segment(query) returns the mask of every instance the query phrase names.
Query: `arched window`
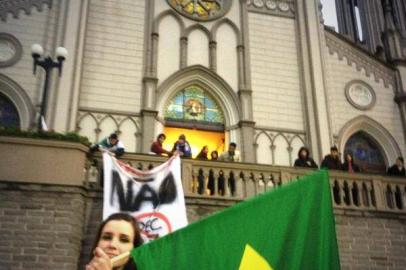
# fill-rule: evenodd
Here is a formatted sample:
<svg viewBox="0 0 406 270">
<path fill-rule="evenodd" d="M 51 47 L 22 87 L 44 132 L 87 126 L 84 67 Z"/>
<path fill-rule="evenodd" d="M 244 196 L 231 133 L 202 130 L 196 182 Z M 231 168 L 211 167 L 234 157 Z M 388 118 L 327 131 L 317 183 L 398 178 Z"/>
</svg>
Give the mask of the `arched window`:
<svg viewBox="0 0 406 270">
<path fill-rule="evenodd" d="M 3 127 L 11 127 L 20 128 L 20 118 L 17 110 L 14 104 L 8 97 L 1 93 L 0 94 L 0 126 Z"/>
<path fill-rule="evenodd" d="M 386 167 L 385 163 L 384 158 L 378 145 L 367 133 L 360 131 L 350 137 L 345 145 L 344 153 L 352 153 L 354 157 L 354 162 L 360 167 L 363 172 L 372 173 L 385 173 Z"/>
<path fill-rule="evenodd" d="M 224 130 L 224 116 L 222 111 L 217 103 L 209 94 L 197 85 L 191 85 L 178 92 L 169 102 L 166 107 L 164 115 L 166 121 L 166 125 L 173 126 L 191 127 L 200 129 L 219 130 Z"/>
</svg>

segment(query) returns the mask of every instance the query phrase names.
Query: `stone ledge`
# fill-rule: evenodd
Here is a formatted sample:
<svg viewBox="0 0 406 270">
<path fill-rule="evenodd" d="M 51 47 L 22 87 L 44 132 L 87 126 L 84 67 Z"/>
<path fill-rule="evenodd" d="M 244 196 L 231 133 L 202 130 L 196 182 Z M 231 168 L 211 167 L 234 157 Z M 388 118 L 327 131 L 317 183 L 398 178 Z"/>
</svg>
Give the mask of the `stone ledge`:
<svg viewBox="0 0 406 270">
<path fill-rule="evenodd" d="M 83 185 L 85 178 L 85 166 L 87 147 L 79 143 L 39 139 L 8 137 L 0 136 L 0 151 L 2 154 L 2 161 L 0 164 L 0 179 L 13 182 L 38 183 L 58 185 L 79 186 Z"/>
</svg>

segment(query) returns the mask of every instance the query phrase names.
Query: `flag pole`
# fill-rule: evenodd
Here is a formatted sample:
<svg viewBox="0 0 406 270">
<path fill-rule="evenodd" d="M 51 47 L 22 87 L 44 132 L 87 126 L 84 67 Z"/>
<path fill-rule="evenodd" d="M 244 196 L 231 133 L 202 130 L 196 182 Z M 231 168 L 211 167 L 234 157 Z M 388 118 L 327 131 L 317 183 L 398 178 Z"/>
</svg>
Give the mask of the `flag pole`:
<svg viewBox="0 0 406 270">
<path fill-rule="evenodd" d="M 130 255 L 130 251 L 128 251 L 121 254 L 110 259 L 111 264 L 113 268 L 123 264 L 129 259 Z"/>
</svg>

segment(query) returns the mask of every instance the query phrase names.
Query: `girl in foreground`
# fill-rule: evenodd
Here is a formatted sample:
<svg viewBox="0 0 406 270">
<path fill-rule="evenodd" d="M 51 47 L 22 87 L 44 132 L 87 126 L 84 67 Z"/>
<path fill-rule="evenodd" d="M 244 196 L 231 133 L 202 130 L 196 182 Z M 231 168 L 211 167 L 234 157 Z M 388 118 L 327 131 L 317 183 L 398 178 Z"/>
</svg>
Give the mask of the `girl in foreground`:
<svg viewBox="0 0 406 270">
<path fill-rule="evenodd" d="M 92 250 L 93 254 L 93 258 L 91 260 L 86 266 L 86 270 L 132 270 L 136 269 L 136 266 L 131 258 L 122 262 L 118 266 L 113 268 L 111 264 L 110 259 L 125 252 L 129 251 L 136 247 L 140 246 L 143 242 L 135 218 L 125 213 L 117 213 L 111 215 L 101 224 L 97 234 L 95 243 Z"/>
</svg>

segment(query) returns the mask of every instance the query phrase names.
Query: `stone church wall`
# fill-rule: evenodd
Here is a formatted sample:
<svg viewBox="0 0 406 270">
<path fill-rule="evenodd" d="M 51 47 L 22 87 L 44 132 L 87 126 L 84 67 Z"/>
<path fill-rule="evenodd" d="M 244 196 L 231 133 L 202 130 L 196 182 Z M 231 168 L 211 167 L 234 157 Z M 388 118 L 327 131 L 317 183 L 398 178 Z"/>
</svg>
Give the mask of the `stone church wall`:
<svg viewBox="0 0 406 270">
<path fill-rule="evenodd" d="M 47 5 L 44 5 L 43 9 L 40 13 L 34 6 L 31 10 L 31 13 L 28 17 L 22 10 L 19 17 L 15 18 L 9 13 L 6 22 L 0 21 L 0 32 L 10 34 L 16 38 L 22 46 L 22 53 L 21 58 L 18 62 L 11 66 L 1 68 L 1 74 L 5 75 L 22 87 L 30 98 L 35 107 L 41 100 L 43 76 L 43 72 L 41 68 L 37 68 L 37 75 L 32 75 L 33 61 L 31 54 L 31 48 L 32 44 L 41 44 L 44 49 L 44 55 L 54 55 L 55 48 L 61 44 L 55 44 L 58 19 L 59 1 L 54 1 L 53 9 L 49 9 Z"/>
<path fill-rule="evenodd" d="M 332 133 L 337 141 L 341 129 L 351 120 L 359 116 L 366 116 L 379 123 L 387 130 L 397 143 L 404 156 L 406 149 L 400 115 L 399 107 L 394 101 L 394 95 L 393 85 L 390 84 L 386 85 L 382 79 L 376 78 L 374 74 L 366 74 L 366 69 L 358 68 L 356 63 L 348 64 L 347 56 L 339 59 L 337 53 L 329 54 L 327 47 L 325 51 L 326 65 L 326 83 L 328 99 L 328 107 L 330 116 Z M 347 99 L 345 94 L 346 84 L 356 80 L 360 80 L 371 86 L 376 96 L 376 103 L 372 108 L 365 110 L 360 110 L 351 105 Z M 395 157 L 389 157 L 394 159 Z"/>
<path fill-rule="evenodd" d="M 299 76 L 299 68 L 296 43 L 295 24 L 294 19 L 249 12 L 250 50 L 253 96 L 253 100 L 254 120 L 257 126 L 283 129 L 304 130 L 303 120 L 304 121 L 302 106 Z"/>
<path fill-rule="evenodd" d="M 144 29 L 145 1 L 108 1 L 99 0 L 90 2 L 85 39 L 84 62 L 81 86 L 80 101 L 79 107 L 99 110 L 103 110 L 127 112 L 140 112 L 143 64 Z"/>
</svg>

